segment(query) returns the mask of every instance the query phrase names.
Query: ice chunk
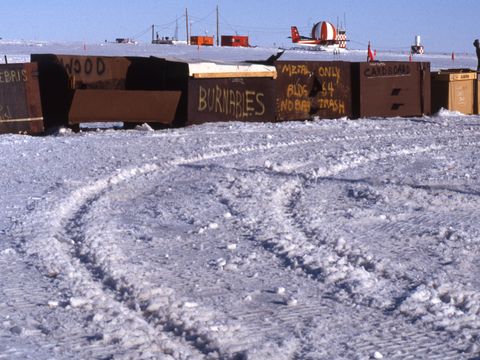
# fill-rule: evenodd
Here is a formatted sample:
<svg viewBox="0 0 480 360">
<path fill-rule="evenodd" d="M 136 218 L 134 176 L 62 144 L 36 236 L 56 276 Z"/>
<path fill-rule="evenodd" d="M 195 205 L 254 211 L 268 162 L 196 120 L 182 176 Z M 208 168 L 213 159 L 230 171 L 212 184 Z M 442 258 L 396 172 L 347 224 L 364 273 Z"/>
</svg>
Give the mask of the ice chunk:
<svg viewBox="0 0 480 360">
<path fill-rule="evenodd" d="M 71 298 L 70 299 L 70 305 L 74 308 L 79 308 L 84 306 L 88 304 L 89 304 L 89 300 L 85 298 L 77 298 L 73 297 Z"/>
<path fill-rule="evenodd" d="M 229 244 L 228 243 L 227 248 L 228 250 L 233 251 L 237 249 L 237 244 L 233 243 Z"/>
</svg>

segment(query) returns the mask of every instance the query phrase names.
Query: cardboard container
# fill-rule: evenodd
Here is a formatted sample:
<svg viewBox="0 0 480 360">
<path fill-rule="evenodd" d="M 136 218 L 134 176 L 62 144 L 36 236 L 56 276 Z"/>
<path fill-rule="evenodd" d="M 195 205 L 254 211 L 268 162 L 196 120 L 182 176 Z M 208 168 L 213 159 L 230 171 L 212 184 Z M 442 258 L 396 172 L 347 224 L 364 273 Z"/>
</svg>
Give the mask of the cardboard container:
<svg viewBox="0 0 480 360">
<path fill-rule="evenodd" d="M 406 117 L 427 115 L 431 113 L 431 92 L 430 63 L 420 62 L 367 62 L 363 63 L 354 63 L 352 67 L 352 84 L 354 103 L 354 116 L 359 118 L 366 117 Z"/>
<path fill-rule="evenodd" d="M 477 80 L 475 84 L 475 95 L 476 93 L 475 100 L 475 107 L 474 111 L 476 115 L 480 114 L 480 83 L 479 85 L 480 80 L 479 73 L 477 73 Z"/>
</svg>

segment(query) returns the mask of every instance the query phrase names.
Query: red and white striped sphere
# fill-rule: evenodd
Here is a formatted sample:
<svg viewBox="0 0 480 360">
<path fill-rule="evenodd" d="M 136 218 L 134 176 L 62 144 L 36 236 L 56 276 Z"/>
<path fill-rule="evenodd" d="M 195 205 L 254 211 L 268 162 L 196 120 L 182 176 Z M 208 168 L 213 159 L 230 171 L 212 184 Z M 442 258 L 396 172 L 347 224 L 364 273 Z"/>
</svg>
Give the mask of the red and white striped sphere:
<svg viewBox="0 0 480 360">
<path fill-rule="evenodd" d="M 337 39 L 337 31 L 334 25 L 328 22 L 324 21 L 315 24 L 312 29 L 312 38 L 316 40 L 327 41 L 333 41 Z"/>
</svg>

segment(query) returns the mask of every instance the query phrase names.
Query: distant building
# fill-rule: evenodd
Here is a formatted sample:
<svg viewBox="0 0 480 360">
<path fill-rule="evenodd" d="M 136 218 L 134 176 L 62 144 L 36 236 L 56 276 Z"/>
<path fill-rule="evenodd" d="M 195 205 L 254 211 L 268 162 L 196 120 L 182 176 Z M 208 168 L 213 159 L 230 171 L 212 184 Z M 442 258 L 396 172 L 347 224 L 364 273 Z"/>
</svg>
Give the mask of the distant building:
<svg viewBox="0 0 480 360">
<path fill-rule="evenodd" d="M 173 39 L 169 37 L 159 37 L 158 32 L 156 38 L 152 40 L 152 44 L 165 44 L 169 45 L 173 44 Z"/>
<path fill-rule="evenodd" d="M 212 36 L 191 36 L 190 39 L 190 43 L 191 45 L 206 46 L 213 46 L 214 44 L 214 37 Z"/>
<path fill-rule="evenodd" d="M 415 44 L 411 46 L 411 54 L 424 54 L 424 47 L 421 43 L 421 39 L 420 35 L 417 35 L 415 38 Z"/>
<path fill-rule="evenodd" d="M 123 44 L 134 44 L 137 43 L 133 40 L 128 38 L 117 38 L 116 41 L 116 43 Z"/>
<path fill-rule="evenodd" d="M 222 35 L 221 38 L 221 46 L 224 47 L 249 47 L 249 37 L 247 36 L 243 36 L 235 35 L 231 36 L 227 35 Z"/>
</svg>

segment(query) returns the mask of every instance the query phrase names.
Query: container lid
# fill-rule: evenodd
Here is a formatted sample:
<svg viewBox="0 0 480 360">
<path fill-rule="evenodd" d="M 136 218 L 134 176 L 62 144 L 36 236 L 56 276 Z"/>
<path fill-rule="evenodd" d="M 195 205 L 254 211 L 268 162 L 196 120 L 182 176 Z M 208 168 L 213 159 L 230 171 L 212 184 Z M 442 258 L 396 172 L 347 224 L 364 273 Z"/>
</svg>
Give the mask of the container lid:
<svg viewBox="0 0 480 360">
<path fill-rule="evenodd" d="M 477 79 L 477 72 L 469 69 L 449 69 L 447 70 L 441 70 L 436 73 L 432 73 L 432 78 L 436 80 L 445 81 L 456 81 L 469 80 L 473 80 Z"/>
<path fill-rule="evenodd" d="M 232 64 L 221 64 L 210 62 L 194 62 L 188 63 L 189 69 L 189 76 L 196 78 L 223 78 L 256 77 L 267 77 L 275 79 L 277 76 L 276 67 L 260 64 L 250 64 L 246 63 Z"/>
</svg>

